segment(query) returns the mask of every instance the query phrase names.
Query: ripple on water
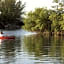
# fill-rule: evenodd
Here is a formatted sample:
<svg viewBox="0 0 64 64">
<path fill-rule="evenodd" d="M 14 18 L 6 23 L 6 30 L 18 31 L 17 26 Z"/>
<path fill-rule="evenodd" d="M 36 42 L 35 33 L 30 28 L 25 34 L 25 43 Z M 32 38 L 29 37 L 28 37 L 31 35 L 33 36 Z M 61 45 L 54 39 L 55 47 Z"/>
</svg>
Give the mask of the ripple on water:
<svg viewBox="0 0 64 64">
<path fill-rule="evenodd" d="M 17 31 L 3 31 L 6 33 L 10 35 L 13 35 L 20 36 L 22 37 L 17 37 L 17 39 L 13 40 L 6 40 L 2 41 L 2 44 L 0 46 L 0 64 L 64 64 L 64 38 L 63 37 L 61 38 L 54 38 L 47 36 L 49 37 L 47 37 L 40 35 L 35 35 L 31 36 L 32 34 L 36 34 L 37 33 L 30 32 L 26 32 L 23 30 L 17 30 L 19 31 L 15 30 Z M 24 35 L 28 35 L 26 36 L 31 35 L 29 37 L 25 37 Z M 24 36 L 21 36 L 22 35 Z"/>
</svg>

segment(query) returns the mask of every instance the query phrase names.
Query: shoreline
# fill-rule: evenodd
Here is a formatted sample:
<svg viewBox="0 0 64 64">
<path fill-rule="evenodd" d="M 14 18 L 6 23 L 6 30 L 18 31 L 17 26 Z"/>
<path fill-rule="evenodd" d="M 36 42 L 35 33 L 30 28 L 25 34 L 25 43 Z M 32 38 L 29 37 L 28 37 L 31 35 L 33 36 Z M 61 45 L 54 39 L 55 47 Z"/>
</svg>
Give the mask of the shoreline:
<svg viewBox="0 0 64 64">
<path fill-rule="evenodd" d="M 45 35 L 43 36 L 47 35 L 46 36 L 52 35 L 50 36 L 64 36 L 64 32 L 41 32 L 33 31 L 36 32 L 38 34 Z"/>
</svg>

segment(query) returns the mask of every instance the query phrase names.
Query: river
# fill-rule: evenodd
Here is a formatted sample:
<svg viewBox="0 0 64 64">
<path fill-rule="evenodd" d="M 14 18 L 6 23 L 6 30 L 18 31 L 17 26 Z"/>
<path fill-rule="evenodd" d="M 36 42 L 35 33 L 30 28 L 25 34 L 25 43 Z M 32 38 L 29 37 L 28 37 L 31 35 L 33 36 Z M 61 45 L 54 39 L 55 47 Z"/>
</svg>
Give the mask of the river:
<svg viewBox="0 0 64 64">
<path fill-rule="evenodd" d="M 64 64 L 64 37 L 56 36 L 58 37 L 50 36 L 46 36 L 38 35 L 34 32 L 35 33 L 25 31 L 23 30 L 17 30 L 13 31 L 5 31 L 3 32 L 9 35 L 13 35 L 16 36 L 16 39 L 12 40 L 1 40 L 0 49 L 0 64 Z"/>
</svg>

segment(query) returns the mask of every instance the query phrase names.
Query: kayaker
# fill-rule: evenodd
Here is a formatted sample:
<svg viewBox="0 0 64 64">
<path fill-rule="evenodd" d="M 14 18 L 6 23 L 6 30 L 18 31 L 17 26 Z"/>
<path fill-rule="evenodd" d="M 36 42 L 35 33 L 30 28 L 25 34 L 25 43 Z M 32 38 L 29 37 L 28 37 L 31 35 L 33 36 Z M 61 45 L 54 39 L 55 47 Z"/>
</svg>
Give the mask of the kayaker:
<svg viewBox="0 0 64 64">
<path fill-rule="evenodd" d="M 2 30 L 1 33 L 2 34 L 3 34 Z"/>
<path fill-rule="evenodd" d="M 1 36 L 3 36 L 3 32 L 1 30 L 0 35 Z"/>
</svg>

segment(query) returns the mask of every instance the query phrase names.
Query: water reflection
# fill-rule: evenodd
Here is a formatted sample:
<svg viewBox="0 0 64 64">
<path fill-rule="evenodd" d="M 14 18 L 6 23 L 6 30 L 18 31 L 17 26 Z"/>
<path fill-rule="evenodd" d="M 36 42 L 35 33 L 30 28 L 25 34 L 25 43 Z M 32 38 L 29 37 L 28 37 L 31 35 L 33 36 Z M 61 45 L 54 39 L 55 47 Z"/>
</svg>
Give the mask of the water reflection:
<svg viewBox="0 0 64 64">
<path fill-rule="evenodd" d="M 35 55 L 35 57 L 36 57 L 41 61 L 36 63 L 38 64 L 42 64 L 40 63 L 47 64 L 49 63 L 50 64 L 62 64 L 60 63 L 64 64 L 63 60 L 64 62 L 64 38 L 63 40 L 64 37 L 57 36 L 59 37 L 48 36 L 48 37 L 40 35 L 36 35 L 36 36 L 25 37 L 24 40 L 26 49 L 27 49 L 29 55 Z"/>
<path fill-rule="evenodd" d="M 64 64 L 64 37 L 57 36 L 59 37 L 49 36 L 35 35 L 31 35 L 33 36 L 26 36 L 16 37 L 16 39 L 14 40 L 1 40 L 0 51 L 0 64 Z"/>
<path fill-rule="evenodd" d="M 20 51 L 21 43 L 20 45 L 20 40 L 3 40 L 3 42 L 1 42 L 0 51 L 0 64 L 8 64 L 15 61 L 16 59 L 15 60 L 16 52 Z"/>
</svg>

